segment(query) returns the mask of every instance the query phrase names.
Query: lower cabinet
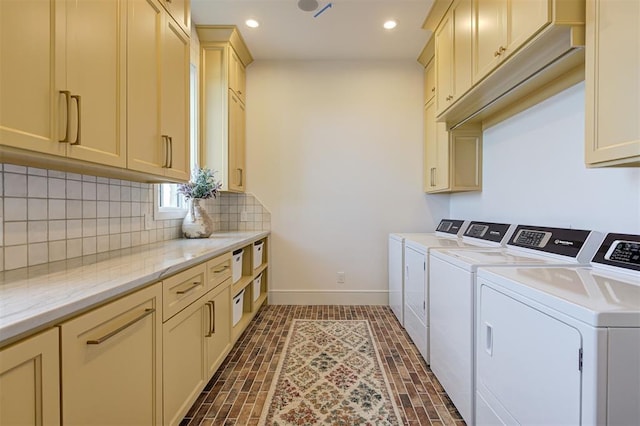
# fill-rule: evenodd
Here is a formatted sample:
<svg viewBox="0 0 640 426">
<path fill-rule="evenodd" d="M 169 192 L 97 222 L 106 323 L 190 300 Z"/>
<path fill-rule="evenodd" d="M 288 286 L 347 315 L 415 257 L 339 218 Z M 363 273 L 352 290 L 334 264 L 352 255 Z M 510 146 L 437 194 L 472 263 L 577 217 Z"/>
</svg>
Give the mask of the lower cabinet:
<svg viewBox="0 0 640 426">
<path fill-rule="evenodd" d="M 163 405 L 164 423 L 170 425 L 178 425 L 208 380 L 227 354 L 231 346 L 230 337 L 230 278 L 226 281 L 166 321 L 163 326 L 163 390 L 164 398 Z"/>
<path fill-rule="evenodd" d="M 0 425 L 178 425 L 209 380 L 222 363 L 234 344 L 267 299 L 267 237 L 242 248 L 246 255 L 242 270 L 243 279 L 232 284 L 231 251 L 168 277 L 162 281 L 80 314 L 55 327 L 0 349 Z M 242 322 L 232 328 L 232 293 L 246 288 Z"/>
<path fill-rule="evenodd" d="M 159 283 L 88 312 L 60 325 L 61 341 L 62 419 L 63 425 L 91 425 L 96 424 L 127 425 L 149 425 L 162 423 L 161 366 L 162 289 Z"/>
<path fill-rule="evenodd" d="M 60 425 L 60 390 L 58 329 L 54 328 L 34 336 L 9 347 L 0 350 L 0 425 Z"/>
</svg>

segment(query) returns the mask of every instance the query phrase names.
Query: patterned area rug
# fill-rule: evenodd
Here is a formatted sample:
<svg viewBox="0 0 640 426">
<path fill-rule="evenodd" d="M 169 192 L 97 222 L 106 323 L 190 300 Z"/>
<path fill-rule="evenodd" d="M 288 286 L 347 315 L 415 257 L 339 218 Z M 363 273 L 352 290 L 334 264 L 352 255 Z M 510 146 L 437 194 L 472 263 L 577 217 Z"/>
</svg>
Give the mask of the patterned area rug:
<svg viewBox="0 0 640 426">
<path fill-rule="evenodd" d="M 368 321 L 364 320 L 294 320 L 288 335 L 282 355 L 261 416 L 259 424 L 276 425 L 307 425 L 318 424 L 341 425 L 398 425 L 400 417 L 394 401 L 390 396 L 389 384 L 378 355 Z"/>
</svg>

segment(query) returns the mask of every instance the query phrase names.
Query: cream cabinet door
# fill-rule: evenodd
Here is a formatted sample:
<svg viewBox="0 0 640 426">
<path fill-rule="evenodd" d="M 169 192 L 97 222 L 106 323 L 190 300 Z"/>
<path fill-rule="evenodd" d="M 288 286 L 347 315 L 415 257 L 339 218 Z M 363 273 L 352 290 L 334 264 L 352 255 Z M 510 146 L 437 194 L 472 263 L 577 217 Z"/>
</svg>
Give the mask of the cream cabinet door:
<svg viewBox="0 0 640 426">
<path fill-rule="evenodd" d="M 229 174 L 228 179 L 230 191 L 243 192 L 245 189 L 245 182 L 246 178 L 245 173 L 245 107 L 231 90 L 229 90 Z"/>
<path fill-rule="evenodd" d="M 165 13 L 157 0 L 128 0 L 127 69 L 127 80 L 128 84 L 127 97 L 127 168 L 162 176 L 168 163 L 168 141 L 160 136 L 160 128 L 161 92 L 160 93 L 162 48 Z"/>
<path fill-rule="evenodd" d="M 435 103 L 433 100 L 425 105 L 423 119 L 424 120 L 423 127 L 424 132 L 423 137 L 424 156 L 423 161 L 423 186 L 425 192 L 432 192 L 435 188 L 435 175 L 437 164 L 437 145 L 436 118 Z"/>
<path fill-rule="evenodd" d="M 245 103 L 246 87 L 246 74 L 244 66 L 233 48 L 229 48 L 229 87 L 238 97 L 242 103 Z"/>
<path fill-rule="evenodd" d="M 209 307 L 205 305 L 205 296 L 190 305 L 164 323 L 163 328 L 163 406 L 164 424 L 171 425 L 178 425 L 208 379 L 205 375 L 205 336 L 210 328 L 210 315 L 208 311 Z"/>
<path fill-rule="evenodd" d="M 62 156 L 66 156 L 66 145 L 58 142 L 65 139 L 66 106 L 65 97 L 58 91 L 65 90 L 63 78 L 65 73 L 64 52 L 65 23 L 64 8 L 64 0 L 44 0 L 42 1 L 0 1 L 0 144 L 8 146 Z M 58 119 L 63 123 L 58 132 Z"/>
<path fill-rule="evenodd" d="M 472 19 L 471 0 L 459 0 L 454 3 L 436 31 L 435 37 L 436 73 L 437 99 L 436 105 L 438 115 L 451 105 L 471 87 L 471 73 L 472 51 L 471 31 Z"/>
<path fill-rule="evenodd" d="M 506 50 L 507 0 L 474 0 L 474 19 L 473 46 L 473 83 L 475 84 L 495 68 L 501 60 L 501 55 Z"/>
<path fill-rule="evenodd" d="M 435 95 L 436 91 L 435 76 L 435 61 L 432 59 L 425 68 L 424 77 L 424 101 L 425 103 L 432 99 Z"/>
<path fill-rule="evenodd" d="M 447 109 L 453 99 L 453 69 L 454 65 L 453 48 L 453 20 L 450 14 L 446 14 L 435 33 L 435 53 L 436 67 L 435 75 L 437 91 L 436 92 L 436 101 L 435 105 L 438 114 Z"/>
<path fill-rule="evenodd" d="M 144 425 L 161 424 L 162 391 L 161 386 L 162 334 L 162 289 L 159 283 L 88 312 L 61 325 L 61 343 L 62 411 L 62 423 L 66 425 Z"/>
<path fill-rule="evenodd" d="M 60 425 L 60 393 L 58 329 L 56 328 L 41 333 L 0 351 L 0 425 Z"/>
<path fill-rule="evenodd" d="M 468 91 L 472 84 L 472 7 L 471 0 L 458 0 L 452 7 L 452 17 L 454 26 L 453 57 L 453 102 L 459 98 Z"/>
<path fill-rule="evenodd" d="M 232 301 L 230 287 L 230 279 L 225 283 L 222 289 L 218 288 L 212 292 L 216 295 L 208 299 L 206 303 L 207 312 L 211 317 L 211 321 L 207 324 L 211 327 L 206 334 L 205 345 L 206 343 L 206 357 L 207 377 L 212 377 L 215 372 L 221 364 L 225 357 L 231 349 L 231 307 Z"/>
<path fill-rule="evenodd" d="M 502 56 L 508 56 L 529 40 L 535 34 L 546 25 L 551 22 L 551 11 L 550 2 L 554 0 L 528 0 L 524 1 L 518 0 L 509 0 L 509 5 L 507 17 L 507 50 Z"/>
<path fill-rule="evenodd" d="M 176 25 L 174 21 L 167 17 L 163 37 L 162 72 L 162 100 L 161 131 L 162 137 L 169 142 L 169 159 L 166 176 L 179 180 L 188 181 L 190 176 L 189 111 L 190 81 L 189 67 L 190 59 L 190 45 L 188 36 Z"/>
<path fill-rule="evenodd" d="M 640 81 L 640 2 L 636 0 L 609 1 L 589 0 L 587 4 L 586 53 L 586 163 L 593 166 L 604 165 L 640 165 L 640 160 Z"/>
<path fill-rule="evenodd" d="M 190 0 L 163 0 L 164 6 L 186 34 L 190 34 L 191 28 Z"/>
<path fill-rule="evenodd" d="M 449 179 L 450 171 L 450 162 L 449 133 L 446 128 L 446 124 L 441 122 L 436 122 L 436 130 L 437 152 L 436 169 L 434 173 L 434 191 L 443 191 L 449 189 L 450 185 Z"/>
<path fill-rule="evenodd" d="M 71 91 L 70 113 L 69 120 L 71 124 L 70 141 L 67 153 L 68 157 L 106 165 L 121 167 L 126 167 L 126 0 L 78 0 L 66 2 L 66 32 L 67 90 Z"/>
</svg>

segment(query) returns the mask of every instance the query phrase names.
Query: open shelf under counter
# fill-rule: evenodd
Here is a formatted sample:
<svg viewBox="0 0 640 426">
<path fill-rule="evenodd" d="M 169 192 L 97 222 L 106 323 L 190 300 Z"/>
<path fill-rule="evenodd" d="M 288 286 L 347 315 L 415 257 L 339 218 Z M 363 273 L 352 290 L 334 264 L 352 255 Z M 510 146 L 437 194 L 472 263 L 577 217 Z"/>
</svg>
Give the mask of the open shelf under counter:
<svg viewBox="0 0 640 426">
<path fill-rule="evenodd" d="M 267 269 L 268 265 L 265 261 L 264 263 L 263 263 L 253 271 L 253 276 L 254 278 Z"/>
<path fill-rule="evenodd" d="M 237 282 L 232 285 L 232 297 L 235 297 L 238 293 L 244 289 L 253 282 L 253 276 L 242 276 Z"/>
</svg>

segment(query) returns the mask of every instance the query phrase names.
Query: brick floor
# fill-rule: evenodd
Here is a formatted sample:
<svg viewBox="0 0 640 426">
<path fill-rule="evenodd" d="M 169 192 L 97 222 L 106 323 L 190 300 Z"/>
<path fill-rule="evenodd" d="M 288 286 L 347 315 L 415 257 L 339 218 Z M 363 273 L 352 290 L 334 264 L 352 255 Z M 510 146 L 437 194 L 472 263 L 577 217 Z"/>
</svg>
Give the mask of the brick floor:
<svg viewBox="0 0 640 426">
<path fill-rule="evenodd" d="M 262 307 L 182 421 L 180 425 L 258 425 L 258 421 L 281 354 L 292 319 L 364 319 L 369 320 L 383 365 L 391 386 L 392 393 L 400 412 L 404 425 L 465 425 L 460 415 L 388 306 L 298 306 L 272 305 Z"/>
</svg>

